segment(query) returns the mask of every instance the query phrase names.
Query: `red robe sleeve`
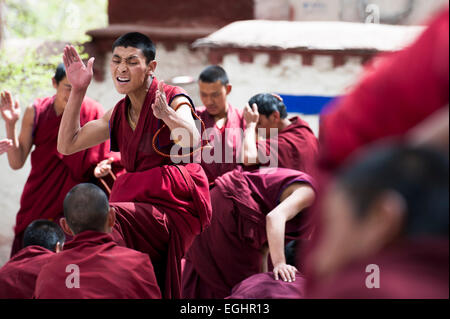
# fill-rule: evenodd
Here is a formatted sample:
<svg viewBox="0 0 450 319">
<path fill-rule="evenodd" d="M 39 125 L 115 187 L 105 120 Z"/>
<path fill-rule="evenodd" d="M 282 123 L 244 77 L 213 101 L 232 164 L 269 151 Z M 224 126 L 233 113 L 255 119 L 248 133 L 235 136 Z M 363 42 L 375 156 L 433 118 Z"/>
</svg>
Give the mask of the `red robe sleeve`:
<svg viewBox="0 0 450 319">
<path fill-rule="evenodd" d="M 374 67 L 368 68 L 362 80 L 351 93 L 343 97 L 326 109 L 321 117 L 320 133 L 321 153 L 321 162 L 323 166 L 332 170 L 341 165 L 351 153 L 363 146 L 387 137 L 401 136 L 425 119 L 438 109 L 447 105 L 449 101 L 449 12 L 447 8 L 434 20 L 426 31 L 409 48 L 388 56 L 379 58 Z"/>
</svg>

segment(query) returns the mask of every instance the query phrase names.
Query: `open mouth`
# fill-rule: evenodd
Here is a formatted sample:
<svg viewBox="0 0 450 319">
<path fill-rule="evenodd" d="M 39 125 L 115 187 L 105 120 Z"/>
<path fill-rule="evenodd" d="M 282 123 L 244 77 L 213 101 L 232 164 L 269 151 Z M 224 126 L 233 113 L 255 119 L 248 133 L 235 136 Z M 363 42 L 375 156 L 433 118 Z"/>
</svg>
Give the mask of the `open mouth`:
<svg viewBox="0 0 450 319">
<path fill-rule="evenodd" d="M 119 83 L 125 83 L 130 82 L 130 79 L 126 77 L 118 77 L 116 78 Z"/>
</svg>

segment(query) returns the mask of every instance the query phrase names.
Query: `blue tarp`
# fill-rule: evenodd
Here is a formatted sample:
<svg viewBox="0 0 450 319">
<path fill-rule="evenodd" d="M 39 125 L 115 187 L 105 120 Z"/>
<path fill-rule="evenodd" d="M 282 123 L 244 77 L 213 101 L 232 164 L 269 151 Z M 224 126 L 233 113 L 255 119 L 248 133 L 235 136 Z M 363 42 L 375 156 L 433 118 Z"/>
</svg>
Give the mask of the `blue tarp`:
<svg viewBox="0 0 450 319">
<path fill-rule="evenodd" d="M 329 103 L 337 97 L 314 96 L 300 95 L 292 95 L 278 94 L 282 97 L 287 108 L 287 111 L 291 113 L 300 113 L 308 115 L 316 115 L 320 114 L 323 108 Z"/>
</svg>

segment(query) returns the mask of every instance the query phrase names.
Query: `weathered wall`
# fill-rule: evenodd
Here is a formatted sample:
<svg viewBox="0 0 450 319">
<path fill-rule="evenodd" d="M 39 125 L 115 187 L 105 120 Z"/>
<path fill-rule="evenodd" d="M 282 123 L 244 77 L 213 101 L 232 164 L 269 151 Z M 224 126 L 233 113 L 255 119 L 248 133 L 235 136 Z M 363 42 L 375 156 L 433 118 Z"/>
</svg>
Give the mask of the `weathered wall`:
<svg viewBox="0 0 450 319">
<path fill-rule="evenodd" d="M 394 24 L 411 25 L 424 23 L 434 12 L 443 6 L 448 5 L 448 0 L 369 0 L 279 0 L 275 1 L 271 0 L 255 0 L 255 19 L 310 21 L 335 21 L 364 22 L 368 15 L 365 11 L 367 4 L 374 4 L 378 6 L 380 10 L 381 18 L 386 17 L 394 17 Z M 403 14 L 401 13 L 406 12 L 404 17 L 396 20 L 395 16 Z"/>
<path fill-rule="evenodd" d="M 117 24 L 132 23 L 149 25 L 172 26 L 214 26 L 221 27 L 233 21 L 240 20 L 253 19 L 254 5 L 253 0 L 223 1 L 199 0 L 180 1 L 178 0 L 133 0 L 131 6 L 129 1 L 117 0 L 109 0 L 108 12 L 110 24 Z"/>
</svg>

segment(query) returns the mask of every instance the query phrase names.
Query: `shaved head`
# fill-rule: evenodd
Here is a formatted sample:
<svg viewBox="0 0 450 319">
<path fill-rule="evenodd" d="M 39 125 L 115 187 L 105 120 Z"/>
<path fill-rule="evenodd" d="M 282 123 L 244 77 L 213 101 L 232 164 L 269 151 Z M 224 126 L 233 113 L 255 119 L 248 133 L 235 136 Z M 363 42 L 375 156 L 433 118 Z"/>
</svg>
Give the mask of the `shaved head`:
<svg viewBox="0 0 450 319">
<path fill-rule="evenodd" d="M 68 225 L 75 235 L 84 231 L 90 230 L 104 232 L 107 221 L 109 210 L 109 204 L 107 196 L 100 188 L 93 184 L 83 183 L 72 188 L 66 196 L 63 204 L 64 210 L 64 215 Z"/>
<path fill-rule="evenodd" d="M 65 236 L 63 230 L 55 223 L 51 221 L 47 220 L 35 220 L 27 227 L 24 233 L 23 243 L 23 247 L 31 246 L 35 245 L 40 246 L 52 251 L 55 251 L 57 243 L 64 244 L 65 240 Z"/>
</svg>

